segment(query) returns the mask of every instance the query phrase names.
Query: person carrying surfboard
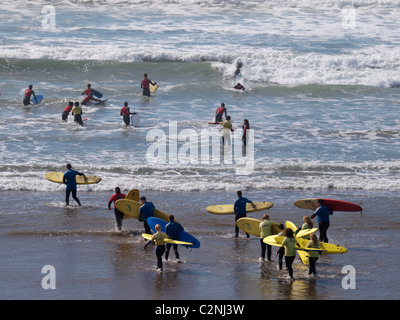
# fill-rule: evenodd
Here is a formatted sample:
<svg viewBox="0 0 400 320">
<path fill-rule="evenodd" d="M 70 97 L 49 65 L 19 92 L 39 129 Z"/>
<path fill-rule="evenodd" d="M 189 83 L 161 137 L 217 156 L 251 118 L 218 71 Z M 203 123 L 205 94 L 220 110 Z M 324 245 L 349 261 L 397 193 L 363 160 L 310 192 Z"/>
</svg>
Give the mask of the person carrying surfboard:
<svg viewBox="0 0 400 320">
<path fill-rule="evenodd" d="M 309 251 L 309 275 L 311 275 L 316 276 L 317 274 L 315 266 L 320 254 L 318 251 Z M 310 240 L 312 240 L 307 244 L 307 248 L 319 249 L 320 244 L 316 235 L 315 234 L 311 234 L 310 236 Z"/>
<path fill-rule="evenodd" d="M 115 217 L 117 224 L 118 231 L 119 229 L 120 231 L 122 227 L 122 223 L 124 216 L 124 214 L 115 207 L 115 202 L 120 199 L 125 199 L 126 195 L 122 193 L 119 187 L 115 187 L 115 194 L 112 195 L 109 201 L 108 205 L 108 209 L 111 210 L 111 204 L 114 203 L 114 209 Z"/>
<path fill-rule="evenodd" d="M 37 100 L 35 93 L 33 90 L 33 85 L 30 84 L 27 90 L 25 90 L 25 92 L 23 102 L 24 105 L 29 105 L 31 101 L 31 95 L 33 95 L 34 99 Z"/>
<path fill-rule="evenodd" d="M 174 221 L 174 215 L 170 215 L 168 219 L 169 221 L 165 228 L 166 234 L 168 235 L 169 239 L 175 240 L 179 240 L 179 231 L 184 229 L 180 223 Z M 179 258 L 178 245 L 176 244 L 167 243 L 166 246 L 165 259 L 168 260 L 170 249 L 172 245 L 173 247 L 178 264 L 180 262 Z"/>
<path fill-rule="evenodd" d="M 151 81 L 152 80 L 148 79 L 148 75 L 146 72 L 144 75 L 144 78 L 141 83 L 141 87 L 143 90 L 143 96 L 147 96 L 150 97 L 150 84 L 154 85 L 153 86 L 157 84 L 158 83 Z"/>
<path fill-rule="evenodd" d="M 223 103 L 221 103 L 221 106 L 217 108 L 215 116 L 215 122 L 222 122 L 223 113 L 224 115 L 225 113 L 225 120 L 227 116 L 227 109 L 225 108 L 225 104 Z"/>
<path fill-rule="evenodd" d="M 235 219 L 235 237 L 237 238 L 239 235 L 239 228 L 236 224 L 236 222 L 238 219 L 246 217 L 246 204 L 249 203 L 254 203 L 248 199 L 243 197 L 242 195 L 242 191 L 240 189 L 237 193 L 238 198 L 235 202 L 234 205 Z M 248 239 L 250 236 L 247 232 L 246 235 Z"/>
<path fill-rule="evenodd" d="M 265 254 L 267 249 L 267 257 L 268 261 L 271 261 L 272 246 L 263 242 L 264 238 L 269 236 L 272 235 L 272 228 L 275 224 L 275 226 L 279 226 L 279 224 L 272 222 L 269 221 L 270 217 L 268 214 L 264 214 L 262 218 L 262 220 L 259 226 L 260 232 L 261 253 L 260 261 L 265 261 Z"/>
<path fill-rule="evenodd" d="M 157 232 L 153 235 L 150 242 L 155 242 L 156 246 L 155 253 L 156 253 L 157 261 L 157 271 L 163 271 L 163 268 L 162 257 L 166 249 L 165 246 L 165 242 L 164 240 L 169 237 L 168 236 L 167 234 L 161 231 L 161 227 L 158 223 L 155 227 L 155 228 Z"/>
<path fill-rule="evenodd" d="M 121 108 L 120 115 L 123 116 L 123 120 L 125 124 L 125 125 L 129 126 L 130 124 L 130 115 L 133 115 L 137 113 L 135 112 L 131 113 L 129 108 L 128 106 L 128 102 L 124 102 L 124 107 Z"/>
<path fill-rule="evenodd" d="M 329 215 L 333 215 L 333 211 L 327 206 L 324 203 L 323 199 L 318 199 L 317 202 L 319 206 L 314 213 L 310 218 L 313 219 L 316 215 L 319 225 L 320 237 L 320 241 L 328 243 L 327 231 L 330 225 L 330 220 Z"/>
<path fill-rule="evenodd" d="M 288 271 L 290 279 L 294 280 L 293 274 L 293 270 L 292 265 L 295 259 L 296 253 L 296 244 L 297 242 L 295 236 L 294 238 L 293 230 L 290 228 L 286 228 L 285 231 L 285 238 L 282 243 L 282 247 L 286 248 L 285 249 L 285 261 L 286 267 Z"/>
<path fill-rule="evenodd" d="M 154 206 L 153 202 L 147 201 L 146 196 L 145 198 L 144 196 L 140 198 L 140 203 L 141 201 L 142 205 L 139 210 L 139 215 L 138 220 L 144 223 L 145 233 L 150 234 L 151 234 L 151 229 L 147 222 L 148 217 L 153 217 L 154 213 L 155 206 Z M 145 248 L 150 244 L 153 242 L 149 241 L 145 246 L 144 248 Z"/>
<path fill-rule="evenodd" d="M 76 177 L 77 175 L 81 176 L 85 176 L 85 174 L 74 170 L 72 170 L 72 166 L 69 162 L 66 166 L 66 167 L 68 171 L 64 173 L 63 178 L 63 183 L 66 184 L 66 205 L 69 206 L 69 199 L 71 192 L 72 194 L 72 198 L 77 202 L 80 207 L 81 205 L 79 198 L 78 200 L 77 193 L 77 186 Z"/>
</svg>

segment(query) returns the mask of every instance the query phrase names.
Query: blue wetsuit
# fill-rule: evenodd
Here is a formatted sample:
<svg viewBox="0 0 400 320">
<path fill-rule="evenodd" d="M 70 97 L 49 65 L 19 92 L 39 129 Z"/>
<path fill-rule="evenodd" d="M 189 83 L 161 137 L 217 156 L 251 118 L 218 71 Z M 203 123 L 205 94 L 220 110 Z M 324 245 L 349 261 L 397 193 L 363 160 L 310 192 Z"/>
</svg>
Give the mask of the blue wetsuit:
<svg viewBox="0 0 400 320">
<path fill-rule="evenodd" d="M 145 232 L 149 234 L 151 234 L 151 230 L 147 222 L 147 220 L 149 217 L 153 217 L 153 211 L 155 208 L 154 204 L 151 202 L 146 202 L 140 207 L 139 214 L 139 221 L 143 221 L 144 223 Z"/>
<path fill-rule="evenodd" d="M 314 213 L 311 217 L 312 220 L 316 215 L 318 220 L 319 225 L 320 237 L 320 241 L 322 241 L 328 243 L 328 239 L 327 234 L 326 232 L 329 227 L 330 223 L 329 216 L 333 214 L 333 212 L 330 208 L 323 204 L 314 212 Z"/>
<path fill-rule="evenodd" d="M 235 218 L 235 222 L 239 219 L 245 217 L 246 217 L 246 204 L 248 203 L 252 203 L 252 201 L 248 200 L 248 199 L 241 196 L 240 195 L 236 201 L 235 200 L 234 206 Z M 236 225 L 236 222 L 235 224 L 235 236 L 238 237 L 239 229 Z M 246 233 L 247 237 L 249 237 L 249 234 Z"/>
<path fill-rule="evenodd" d="M 79 207 L 81 204 L 79 200 L 76 195 L 77 189 L 76 176 L 78 175 L 83 176 L 84 174 L 71 169 L 69 169 L 63 176 L 63 183 L 66 184 L 66 204 L 69 205 L 69 198 L 72 191 L 72 196 L 74 200 L 78 203 Z"/>
<path fill-rule="evenodd" d="M 172 221 L 167 224 L 165 229 L 167 234 L 169 238 L 174 240 L 178 240 L 179 236 L 179 232 L 180 230 L 184 230 L 182 226 L 178 222 Z M 166 246 L 166 252 L 165 259 L 168 260 L 170 248 L 171 248 L 171 244 L 173 246 L 176 258 L 177 259 L 179 260 L 178 246 L 177 244 L 173 244 L 167 243 Z"/>
</svg>

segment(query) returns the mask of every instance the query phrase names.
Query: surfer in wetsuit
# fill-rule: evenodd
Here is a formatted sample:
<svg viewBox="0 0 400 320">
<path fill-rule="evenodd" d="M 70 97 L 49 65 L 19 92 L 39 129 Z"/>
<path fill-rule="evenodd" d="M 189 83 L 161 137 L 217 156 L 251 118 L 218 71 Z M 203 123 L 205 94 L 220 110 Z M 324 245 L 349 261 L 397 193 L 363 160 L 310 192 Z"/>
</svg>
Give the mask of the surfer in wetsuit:
<svg viewBox="0 0 400 320">
<path fill-rule="evenodd" d="M 240 59 L 236 62 L 236 66 L 235 75 L 237 77 L 240 75 L 242 66 L 243 66 L 243 64 Z"/>
<path fill-rule="evenodd" d="M 77 175 L 81 176 L 85 176 L 84 174 L 74 170 L 72 170 L 72 166 L 69 162 L 66 166 L 66 167 L 68 171 L 63 175 L 63 183 L 66 184 L 66 205 L 69 206 L 69 199 L 71 192 L 72 194 L 72 198 L 77 202 L 80 207 L 82 205 L 77 197 L 77 186 L 76 177 Z"/>
<path fill-rule="evenodd" d="M 82 113 L 82 109 L 79 105 L 79 102 L 75 102 L 75 106 L 73 107 L 71 111 L 74 116 L 74 122 L 76 122 L 82 126 L 83 126 Z"/>
<path fill-rule="evenodd" d="M 167 234 L 161 231 L 161 227 L 158 223 L 155 227 L 155 228 L 157 232 L 153 235 L 150 242 L 155 241 L 156 247 L 155 254 L 156 252 L 157 262 L 157 271 L 163 271 L 162 255 L 164 254 L 165 250 L 165 239 L 169 237 L 168 236 Z"/>
<path fill-rule="evenodd" d="M 165 229 L 167 234 L 169 238 L 175 240 L 179 240 L 179 232 L 180 230 L 184 230 L 182 226 L 177 222 L 174 221 L 174 216 L 170 214 L 169 219 L 169 223 L 167 224 Z M 180 262 L 179 257 L 178 249 L 178 245 L 176 244 L 167 243 L 166 246 L 165 259 L 168 260 L 170 249 L 172 245 L 173 247 L 178 264 Z"/>
<path fill-rule="evenodd" d="M 234 204 L 235 220 L 235 237 L 237 238 L 239 233 L 239 229 L 236 224 L 236 221 L 241 218 L 246 217 L 246 204 L 249 203 L 253 203 L 253 202 L 242 196 L 242 191 L 238 190 L 237 193 L 238 199 L 236 200 Z M 246 235 L 248 239 L 250 236 L 247 232 Z"/>
<path fill-rule="evenodd" d="M 29 105 L 31 101 L 31 95 L 33 95 L 34 99 L 37 100 L 36 97 L 35 92 L 33 90 L 33 86 L 31 85 L 30 84 L 28 88 L 25 92 L 23 102 L 24 105 Z"/>
<path fill-rule="evenodd" d="M 215 116 L 215 122 L 222 122 L 222 118 L 225 113 L 225 120 L 227 116 L 227 109 L 225 108 L 225 104 L 223 103 L 221 103 L 221 106 L 217 108 Z"/>
<path fill-rule="evenodd" d="M 239 82 L 232 88 L 239 90 L 243 90 L 244 92 L 245 88 L 242 84 L 239 83 Z"/>
<path fill-rule="evenodd" d="M 318 208 L 310 218 L 313 219 L 316 215 L 318 218 L 319 227 L 320 235 L 320 241 L 328 243 L 327 230 L 329 228 L 330 222 L 329 216 L 333 214 L 333 212 L 329 207 L 325 205 L 323 199 L 318 199 L 317 202 L 320 206 Z"/>
<path fill-rule="evenodd" d="M 232 145 L 231 144 L 231 132 L 235 131 L 234 130 L 232 127 L 232 123 L 230 122 L 231 118 L 230 116 L 226 116 L 226 120 L 224 122 L 220 122 L 221 125 L 222 123 L 222 142 L 225 147 L 225 141 L 228 146 Z"/>
<path fill-rule="evenodd" d="M 142 202 L 142 206 L 140 207 L 138 220 L 144 223 L 145 233 L 150 234 L 151 234 L 151 229 L 147 222 L 148 217 L 153 217 L 153 212 L 155 208 L 154 204 L 151 202 L 147 201 L 146 197 L 141 197 L 140 200 L 141 204 Z M 149 241 L 145 246 L 144 248 L 145 248 L 150 244 L 153 242 Z"/>
<path fill-rule="evenodd" d="M 261 253 L 260 261 L 265 261 L 265 254 L 267 249 L 267 257 L 268 261 L 271 261 L 272 246 L 267 244 L 263 242 L 264 238 L 269 236 L 272 235 L 272 227 L 275 226 L 280 226 L 276 223 L 272 222 L 269 221 L 270 217 L 268 214 L 264 214 L 262 218 L 262 220 L 259 226 L 260 232 Z"/>
<path fill-rule="evenodd" d="M 144 78 L 141 83 L 141 88 L 143 88 L 143 96 L 147 96 L 150 97 L 150 84 L 154 85 L 152 86 L 156 85 L 156 82 L 154 82 L 149 79 L 148 80 L 148 75 L 146 72 L 144 75 Z"/>
<path fill-rule="evenodd" d="M 65 107 L 62 114 L 62 119 L 63 121 L 67 121 L 68 119 L 69 114 L 72 110 L 74 103 L 70 101 L 68 106 Z"/>
<path fill-rule="evenodd" d="M 118 230 L 121 230 L 122 226 L 122 221 L 124 217 L 124 214 L 115 207 L 115 202 L 120 199 L 125 199 L 126 195 L 122 193 L 119 187 L 116 187 L 115 190 L 115 194 L 111 196 L 111 197 L 108 204 L 108 209 L 111 210 L 111 204 L 114 203 L 114 211 Z"/>
<path fill-rule="evenodd" d="M 87 88 L 81 95 L 86 95 L 82 102 L 82 105 L 86 105 L 88 103 L 92 101 L 97 101 L 101 102 L 102 101 L 93 97 L 94 90 L 91 88 L 91 84 L 89 84 L 88 83 Z"/>
<path fill-rule="evenodd" d="M 126 126 L 130 125 L 130 115 L 133 115 L 137 113 L 135 112 L 131 113 L 129 108 L 128 106 L 128 102 L 124 102 L 124 107 L 121 108 L 120 115 L 123 116 L 123 120 Z"/>
</svg>

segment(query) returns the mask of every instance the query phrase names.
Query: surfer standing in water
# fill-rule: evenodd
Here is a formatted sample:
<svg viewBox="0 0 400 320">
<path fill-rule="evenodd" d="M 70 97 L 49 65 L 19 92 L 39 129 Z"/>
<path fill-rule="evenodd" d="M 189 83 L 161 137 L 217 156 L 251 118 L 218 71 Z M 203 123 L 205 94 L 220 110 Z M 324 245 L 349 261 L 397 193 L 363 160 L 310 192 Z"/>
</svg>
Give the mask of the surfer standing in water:
<svg viewBox="0 0 400 320">
<path fill-rule="evenodd" d="M 225 113 L 225 120 L 227 116 L 227 109 L 225 108 L 225 104 L 223 103 L 221 103 L 221 106 L 217 108 L 215 116 L 215 122 L 222 122 L 222 118 Z"/>
<path fill-rule="evenodd" d="M 68 119 L 69 114 L 72 110 L 73 106 L 74 105 L 72 101 L 70 101 L 68 106 L 65 107 L 62 114 L 62 119 L 63 121 L 67 121 Z"/>
<path fill-rule="evenodd" d="M 124 102 L 124 107 L 121 108 L 120 115 L 123 116 L 123 120 L 126 126 L 129 126 L 130 124 L 130 115 L 133 115 L 137 113 L 135 112 L 131 113 L 129 108 L 128 106 L 128 102 Z"/>
<path fill-rule="evenodd" d="M 37 102 L 37 99 L 34 91 L 33 90 L 33 85 L 29 85 L 28 89 L 25 91 L 24 100 L 23 98 L 23 103 L 25 106 L 30 104 L 31 100 L 31 96 L 32 94 L 34 98 Z"/>
<path fill-rule="evenodd" d="M 141 88 L 143 88 L 143 96 L 147 96 L 150 97 L 150 84 L 154 85 L 152 86 L 156 85 L 156 82 L 154 82 L 149 79 L 148 80 L 148 75 L 146 72 L 144 75 L 144 78 L 141 83 Z"/>
</svg>

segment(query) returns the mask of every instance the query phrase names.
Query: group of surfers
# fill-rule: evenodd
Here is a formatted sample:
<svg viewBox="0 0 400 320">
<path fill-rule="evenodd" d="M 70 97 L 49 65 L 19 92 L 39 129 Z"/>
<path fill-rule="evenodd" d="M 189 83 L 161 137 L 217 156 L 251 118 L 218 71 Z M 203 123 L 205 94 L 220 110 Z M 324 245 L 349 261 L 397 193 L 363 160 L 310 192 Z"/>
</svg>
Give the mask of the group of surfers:
<svg viewBox="0 0 400 320">
<path fill-rule="evenodd" d="M 284 225 L 271 222 L 269 214 L 264 214 L 259 225 L 261 249 L 261 254 L 260 261 L 264 263 L 266 255 L 268 261 L 271 262 L 272 246 L 263 242 L 264 238 L 272 235 L 272 230 L 273 226 L 278 226 L 281 231 L 277 236 L 285 236 L 281 247 L 276 254 L 278 257 L 278 269 L 282 270 L 284 257 L 286 267 L 291 280 L 293 280 L 293 269 L 292 265 L 296 255 L 296 240 L 295 236 L 297 232 L 313 228 L 313 218 L 317 217 L 319 226 L 320 240 L 314 233 L 306 237 L 309 241 L 307 248 L 315 249 L 319 248 L 319 241 L 328 242 L 327 231 L 329 227 L 329 216 L 333 214 L 333 211 L 325 205 L 322 199 L 318 199 L 318 207 L 311 217 L 303 216 L 303 225 L 297 230 L 293 230 L 289 228 L 284 228 Z M 162 256 L 166 254 L 165 259 L 168 260 L 171 243 L 165 243 L 166 238 L 178 240 L 179 230 L 183 229 L 182 225 L 175 221 L 173 215 L 170 215 L 165 234 L 162 230 L 160 225 L 155 226 L 156 231 L 153 235 L 150 241 L 146 243 L 145 248 L 154 241 L 156 246 L 157 268 L 158 271 L 163 271 Z M 67 170 L 64 174 L 62 183 L 66 184 L 66 205 L 69 206 L 69 198 L 71 194 L 80 207 L 81 203 L 77 196 L 77 188 L 76 175 L 84 176 L 84 173 L 72 170 L 72 166 L 69 162 L 66 166 Z M 147 218 L 153 217 L 155 207 L 153 203 L 147 200 L 143 195 L 140 199 L 141 205 L 138 218 L 144 225 L 145 233 L 152 234 Z M 239 229 L 236 224 L 237 219 L 246 217 L 246 203 L 252 203 L 252 201 L 244 197 L 240 189 L 237 193 L 237 198 L 234 204 L 235 222 L 235 238 L 239 238 Z M 122 230 L 122 222 L 124 218 L 124 214 L 115 207 L 115 202 L 120 199 L 125 199 L 126 195 L 122 193 L 119 187 L 115 187 L 115 192 L 111 197 L 108 203 L 108 209 L 111 210 L 111 206 L 114 202 L 114 212 L 118 230 Z M 309 251 L 309 276 L 316 276 L 316 270 L 315 266 L 320 254 L 319 251 Z M 177 261 L 180 262 L 179 258 L 178 245 L 172 244 Z M 246 233 L 247 239 L 251 236 Z"/>
</svg>

